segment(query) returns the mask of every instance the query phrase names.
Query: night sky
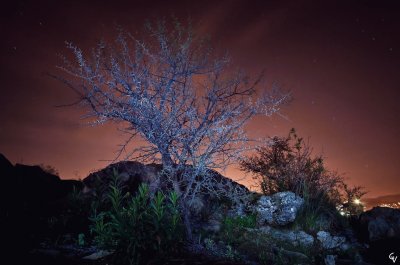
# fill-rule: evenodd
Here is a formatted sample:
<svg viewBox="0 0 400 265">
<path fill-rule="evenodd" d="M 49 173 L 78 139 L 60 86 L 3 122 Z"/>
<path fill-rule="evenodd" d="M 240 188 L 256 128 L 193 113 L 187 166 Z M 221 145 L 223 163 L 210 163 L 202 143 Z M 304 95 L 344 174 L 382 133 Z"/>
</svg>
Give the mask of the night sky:
<svg viewBox="0 0 400 265">
<path fill-rule="evenodd" d="M 62 178 L 83 178 L 92 170 L 105 167 L 113 157 L 124 137 L 111 124 L 99 127 L 88 127 L 80 117 L 84 112 L 76 107 L 58 108 L 54 106 L 74 102 L 77 96 L 61 83 L 49 77 L 46 73 L 60 74 L 55 66 L 61 64 L 58 54 L 70 55 L 63 42 L 70 41 L 86 50 L 94 46 L 100 39 L 111 40 L 117 24 L 133 33 L 140 32 L 146 19 L 154 21 L 161 17 L 168 17 L 172 14 L 181 19 L 191 18 L 199 31 L 210 35 L 214 44 L 221 50 L 228 50 L 236 64 L 254 75 L 265 69 L 266 85 L 276 82 L 283 88 L 292 91 L 294 101 L 283 110 L 288 119 L 278 117 L 257 119 L 247 127 L 253 136 L 286 135 L 295 126 L 300 136 L 309 137 L 315 152 L 324 154 L 329 168 L 345 175 L 350 183 L 364 186 L 369 192 L 368 197 L 372 197 L 399 193 L 400 148 L 400 5 L 393 1 L 181 1 L 91 1 L 11 1 L 1 6 L 0 137 L 0 151 L 14 163 L 37 164 L 48 164 L 57 168 Z M 241 178 L 242 173 L 235 169 L 230 169 L 225 174 L 235 179 Z"/>
</svg>

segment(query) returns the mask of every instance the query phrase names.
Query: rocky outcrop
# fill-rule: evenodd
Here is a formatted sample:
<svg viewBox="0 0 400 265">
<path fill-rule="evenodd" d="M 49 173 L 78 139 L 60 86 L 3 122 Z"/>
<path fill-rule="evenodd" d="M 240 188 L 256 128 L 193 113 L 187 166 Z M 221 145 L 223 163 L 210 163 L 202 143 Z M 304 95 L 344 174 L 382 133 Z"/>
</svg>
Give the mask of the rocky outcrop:
<svg viewBox="0 0 400 265">
<path fill-rule="evenodd" d="M 278 241 L 282 241 L 287 242 L 295 246 L 311 247 L 314 243 L 314 238 L 312 235 L 305 233 L 307 232 L 302 231 L 282 229 L 278 229 L 268 226 L 263 226 L 262 228 L 252 230 L 257 230 L 257 232 L 262 233 Z"/>
<path fill-rule="evenodd" d="M 271 196 L 263 196 L 259 199 L 255 208 L 258 217 L 258 221 L 261 225 L 266 223 L 270 225 L 277 225 L 281 226 L 286 225 L 294 221 L 297 213 L 304 201 L 301 197 L 297 196 L 292 192 L 281 192 L 274 194 Z"/>
<path fill-rule="evenodd" d="M 111 164 L 105 168 L 88 175 L 83 181 L 84 186 L 83 191 L 86 194 L 106 195 L 106 191 L 113 179 L 115 173 L 118 175 L 121 188 L 123 188 L 125 192 L 129 192 L 133 193 L 137 191 L 138 187 L 141 183 L 145 183 L 152 187 L 155 189 L 154 185 L 158 185 L 157 178 L 158 173 L 162 170 L 162 166 L 157 164 L 150 164 L 146 165 L 135 161 L 123 161 Z"/>
<path fill-rule="evenodd" d="M 263 226 L 257 229 L 247 229 L 251 232 L 261 233 L 278 241 L 290 243 L 294 246 L 311 247 L 315 244 L 317 244 L 324 250 L 332 250 L 345 251 L 349 249 L 350 245 L 344 236 L 336 236 L 332 235 L 328 232 L 324 231 L 319 231 L 316 235 L 316 237 L 301 230 L 295 230 L 276 228 L 268 226 Z"/>
<path fill-rule="evenodd" d="M 83 181 L 85 194 L 95 192 L 97 188 L 101 190 L 108 187 L 114 175 L 114 170 L 118 175 L 122 186 L 128 189 L 127 191 L 133 192 L 137 190 L 138 186 L 142 183 L 147 183 L 150 187 L 154 186 L 154 189 L 165 189 L 168 181 L 158 178 L 160 173 L 163 169 L 162 165 L 153 163 L 151 164 L 144 164 L 134 161 L 119 161 L 121 162 L 114 163 L 101 170 L 89 174 Z M 209 170 L 207 178 L 212 179 L 213 188 L 226 194 L 235 192 L 250 193 L 250 191 L 244 186 L 224 176 L 213 170 Z M 201 194 L 207 194 L 207 190 L 203 190 Z M 182 181 L 183 185 L 186 182 Z"/>
<path fill-rule="evenodd" d="M 122 161 L 110 165 L 103 169 L 92 173 L 82 181 L 84 185 L 83 192 L 86 194 L 91 195 L 107 196 L 107 191 L 116 172 L 120 186 L 124 192 L 129 192 L 133 194 L 137 191 L 138 187 L 141 183 L 145 183 L 149 186 L 151 191 L 171 189 L 170 182 L 159 175 L 163 168 L 161 164 L 144 164 L 134 161 Z M 211 183 L 209 186 L 220 195 L 216 197 L 214 193 L 209 189 L 200 190 L 199 193 L 188 202 L 191 212 L 193 217 L 209 215 L 219 208 L 220 200 L 223 196 L 229 196 L 235 200 L 232 205 L 231 211 L 235 211 L 235 215 L 239 215 L 243 212 L 247 205 L 246 196 L 252 193 L 244 186 L 224 176 L 213 170 L 209 170 L 207 178 Z M 219 226 L 214 224 L 222 220 L 214 220 L 217 221 L 210 225 L 212 231 Z M 184 180 L 180 182 L 183 187 L 186 185 Z M 203 176 L 198 176 L 200 182 Z"/>
<path fill-rule="evenodd" d="M 341 236 L 334 236 L 329 233 L 330 232 L 323 231 L 319 231 L 317 234 L 317 239 L 321 245 L 323 249 L 330 250 L 337 249 L 341 249 L 343 244 L 346 242 L 346 238 Z"/>
<path fill-rule="evenodd" d="M 400 239 L 400 209 L 396 209 L 383 207 L 376 207 L 371 210 L 367 211 L 362 214 L 359 219 L 359 223 L 363 231 L 367 235 L 370 242 L 378 240 L 382 240 L 391 238 Z"/>
</svg>

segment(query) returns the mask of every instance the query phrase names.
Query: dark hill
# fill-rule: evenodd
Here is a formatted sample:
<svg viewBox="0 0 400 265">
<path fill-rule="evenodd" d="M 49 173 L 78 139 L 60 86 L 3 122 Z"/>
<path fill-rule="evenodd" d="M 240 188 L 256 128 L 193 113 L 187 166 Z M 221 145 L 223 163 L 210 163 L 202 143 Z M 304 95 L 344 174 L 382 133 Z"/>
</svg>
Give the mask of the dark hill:
<svg viewBox="0 0 400 265">
<path fill-rule="evenodd" d="M 1 179 L 0 202 L 0 229 L 1 237 L 3 242 L 2 246 L 6 246 L 5 250 L 5 254 L 22 256 L 34 245 L 38 243 L 40 235 L 44 234 L 48 232 L 48 221 L 51 216 L 55 216 L 60 210 L 60 203 L 74 188 L 79 190 L 83 186 L 80 181 L 72 180 L 62 180 L 57 176 L 47 172 L 39 166 L 34 166 L 18 164 L 14 166 L 4 155 L 0 154 L 0 173 Z"/>
<path fill-rule="evenodd" d="M 119 177 L 125 190 L 134 193 L 142 182 L 149 185 L 151 189 L 166 189 L 168 181 L 164 179 L 157 179 L 158 173 L 164 168 L 159 164 L 144 164 L 134 161 L 121 161 L 116 163 L 111 164 L 105 168 L 90 174 L 83 180 L 84 187 L 83 189 L 84 193 L 103 193 L 108 188 L 115 170 Z M 208 170 L 208 177 L 211 176 L 212 183 L 213 187 L 226 194 L 233 193 L 249 194 L 250 192 L 247 187 L 234 181 L 233 180 L 222 175 L 214 170 Z M 207 193 L 208 191 L 204 189 L 203 193 Z"/>
</svg>

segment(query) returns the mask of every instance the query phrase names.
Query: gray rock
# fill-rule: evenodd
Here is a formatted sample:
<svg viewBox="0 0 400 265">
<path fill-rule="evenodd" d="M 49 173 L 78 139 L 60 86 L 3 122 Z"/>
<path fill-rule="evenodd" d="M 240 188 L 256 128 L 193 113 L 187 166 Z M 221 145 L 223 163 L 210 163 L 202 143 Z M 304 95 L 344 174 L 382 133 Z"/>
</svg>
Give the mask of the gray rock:
<svg viewBox="0 0 400 265">
<path fill-rule="evenodd" d="M 292 264 L 309 264 L 310 262 L 310 261 L 309 257 L 304 254 L 299 252 L 286 250 L 282 248 L 280 248 L 274 247 L 273 250 L 276 254 L 280 253 L 279 254 L 287 258 L 291 265 Z"/>
<path fill-rule="evenodd" d="M 100 250 L 100 251 L 94 253 L 87 256 L 83 257 L 83 259 L 88 260 L 98 260 L 103 258 L 112 254 L 112 252 L 104 250 Z"/>
<path fill-rule="evenodd" d="M 345 237 L 337 236 L 332 236 L 329 232 L 323 231 L 319 231 L 317 234 L 317 238 L 323 248 L 328 250 L 340 248 L 341 245 L 346 241 Z"/>
<path fill-rule="evenodd" d="M 378 240 L 386 239 L 391 238 L 400 238 L 400 209 L 395 209 L 383 207 L 376 207 L 371 210 L 365 212 L 361 214 L 359 221 L 360 221 L 360 227 L 364 233 L 368 234 L 369 240 L 371 242 Z"/>
<path fill-rule="evenodd" d="M 314 243 L 314 237 L 310 235 L 303 231 L 299 231 L 294 235 L 296 236 L 295 241 L 299 243 L 299 245 L 308 246 L 312 246 Z"/>
<path fill-rule="evenodd" d="M 269 196 L 262 196 L 258 201 L 256 208 L 259 223 L 262 224 L 266 223 L 271 224 L 274 222 L 274 214 L 277 210 L 277 206 L 273 203 L 272 198 Z"/>
<path fill-rule="evenodd" d="M 252 229 L 248 228 L 247 230 L 254 232 L 255 231 L 268 235 L 271 234 L 271 233 L 274 229 L 272 227 L 268 226 L 261 226 L 261 227 L 256 229 Z"/>
<path fill-rule="evenodd" d="M 206 231 L 212 232 L 215 233 L 219 232 L 221 229 L 221 222 L 217 220 L 209 220 L 207 224 L 205 224 L 202 228 Z"/>
<path fill-rule="evenodd" d="M 326 265 L 334 265 L 336 264 L 335 259 L 336 261 L 336 256 L 334 255 L 327 255 L 324 260 L 325 264 Z"/>
<path fill-rule="evenodd" d="M 370 241 L 373 241 L 381 239 L 387 236 L 389 229 L 390 231 L 390 226 L 386 220 L 382 217 L 379 217 L 374 220 L 370 222 L 369 221 L 368 227 L 369 237 Z"/>
<path fill-rule="evenodd" d="M 290 243 L 295 246 L 300 246 L 311 247 L 314 243 L 314 239 L 312 235 L 310 235 L 303 231 L 280 230 L 279 230 L 268 226 L 264 226 L 260 228 L 259 227 L 258 232 L 265 234 L 275 239 L 280 241 L 284 241 Z"/>
<path fill-rule="evenodd" d="M 349 250 L 352 246 L 352 245 L 346 242 L 340 245 L 340 250 L 344 252 Z"/>
<path fill-rule="evenodd" d="M 244 203 L 238 203 L 232 207 L 233 208 L 228 211 L 228 215 L 231 216 L 235 217 L 238 216 L 246 216 L 246 211 L 247 205 Z"/>
<path fill-rule="evenodd" d="M 206 206 L 205 205 L 205 200 L 201 197 L 203 196 L 198 196 L 196 197 L 195 197 L 188 202 L 189 209 L 192 215 L 198 216 L 199 215 L 203 212 Z"/>
<path fill-rule="evenodd" d="M 36 254 L 36 253 L 47 256 L 56 257 L 61 255 L 61 251 L 60 250 L 52 249 L 35 249 L 30 252 Z"/>
<path fill-rule="evenodd" d="M 301 197 L 297 196 L 292 192 L 280 192 L 270 196 L 262 196 L 259 200 L 256 206 L 256 210 L 258 218 L 258 221 L 261 225 L 266 223 L 273 225 L 286 225 L 294 221 L 297 213 L 299 209 L 302 205 L 304 201 Z"/>
</svg>

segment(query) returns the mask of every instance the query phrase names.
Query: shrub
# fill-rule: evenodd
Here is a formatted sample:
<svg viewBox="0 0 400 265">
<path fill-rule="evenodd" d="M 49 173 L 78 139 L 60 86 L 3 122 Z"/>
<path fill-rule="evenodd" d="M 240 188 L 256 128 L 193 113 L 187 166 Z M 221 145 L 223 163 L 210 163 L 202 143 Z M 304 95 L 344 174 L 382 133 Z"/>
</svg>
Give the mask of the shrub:
<svg viewBox="0 0 400 265">
<path fill-rule="evenodd" d="M 318 156 L 312 157 L 312 150 L 309 145 L 304 142 L 303 138 L 298 137 L 294 129 L 292 129 L 287 137 L 271 137 L 268 147 L 261 147 L 257 149 L 257 154 L 241 161 L 241 169 L 254 174 L 255 179 L 259 180 L 261 189 L 263 193 L 268 195 L 276 192 L 287 191 L 292 191 L 299 195 L 303 196 L 304 188 L 307 187 L 307 193 L 312 197 L 316 197 L 321 193 L 328 194 L 337 191 L 342 179 L 339 175 L 326 169 L 324 165 L 324 160 L 322 156 Z M 333 199 L 337 194 L 331 194 Z"/>
<path fill-rule="evenodd" d="M 98 213 L 93 213 L 91 230 L 95 235 L 94 239 L 98 246 L 104 249 L 114 252 L 114 257 L 120 262 L 127 264 L 142 264 L 150 259 L 159 258 L 163 258 L 168 254 L 175 253 L 179 250 L 182 239 L 180 216 L 178 208 L 178 195 L 172 191 L 167 197 L 160 191 L 151 196 L 147 185 L 141 184 L 135 196 L 130 195 L 129 193 L 123 194 L 118 186 L 117 177 L 115 180 L 110 186 L 110 191 L 108 198 L 110 205 L 109 209 Z"/>
<path fill-rule="evenodd" d="M 360 200 L 360 198 L 366 194 L 367 192 L 360 186 L 349 187 L 345 182 L 342 186 L 343 190 L 343 204 L 338 207 L 339 210 L 342 215 L 347 215 L 345 216 L 353 215 L 357 215 L 361 214 L 364 210 L 364 206 Z"/>
<path fill-rule="evenodd" d="M 262 192 L 267 195 L 278 192 L 285 191 L 291 191 L 303 197 L 305 201 L 303 208 L 299 215 L 305 217 L 304 222 L 310 225 L 311 230 L 316 229 L 320 225 L 315 221 L 321 220 L 318 216 L 325 216 L 327 220 L 334 221 L 337 214 L 337 207 L 341 205 L 345 202 L 352 202 L 355 197 L 359 198 L 365 194 L 360 187 L 350 188 L 344 183 L 344 179 L 338 174 L 327 169 L 324 163 L 324 158 L 320 155 L 313 156 L 311 147 L 300 137 L 298 137 L 295 130 L 292 128 L 287 137 L 271 137 L 268 146 L 257 148 L 257 154 L 241 160 L 241 169 L 254 174 L 254 178 L 258 180 Z M 355 212 L 354 208 L 349 207 L 349 211 Z"/>
<path fill-rule="evenodd" d="M 52 174 L 58 176 L 60 175 L 59 172 L 54 166 L 48 165 L 42 163 L 38 165 L 41 169 L 47 173 Z"/>
</svg>

